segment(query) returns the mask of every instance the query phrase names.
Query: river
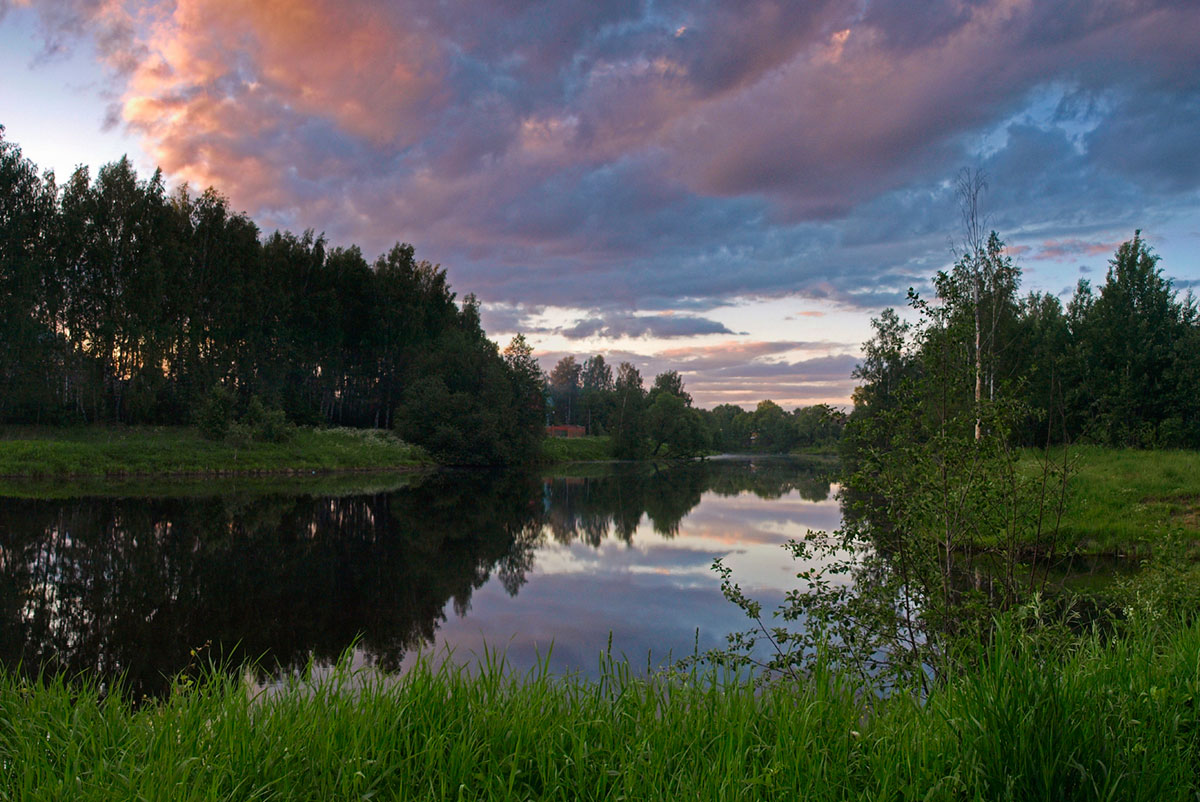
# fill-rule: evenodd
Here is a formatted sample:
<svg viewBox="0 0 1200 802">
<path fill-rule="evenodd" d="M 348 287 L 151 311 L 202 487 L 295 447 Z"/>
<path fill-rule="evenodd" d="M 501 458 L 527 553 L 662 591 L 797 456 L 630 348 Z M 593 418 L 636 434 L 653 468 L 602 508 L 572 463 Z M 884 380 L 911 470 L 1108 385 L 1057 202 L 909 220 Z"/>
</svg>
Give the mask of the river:
<svg viewBox="0 0 1200 802">
<path fill-rule="evenodd" d="M 135 696 L 163 694 L 176 673 L 211 659 L 232 666 L 253 659 L 267 678 L 293 672 L 310 662 L 330 664 L 351 649 L 355 662 L 401 672 L 419 653 L 470 662 L 489 649 L 501 649 L 517 670 L 545 662 L 553 672 L 593 672 L 605 648 L 639 666 L 660 666 L 691 652 L 724 645 L 726 634 L 750 626 L 743 613 L 723 597 L 711 562 L 721 556 L 747 592 L 773 607 L 794 584 L 798 567 L 781 546 L 789 539 L 839 526 L 829 463 L 773 457 L 724 459 L 673 465 L 577 465 L 547 475 L 512 471 L 442 471 L 425 475 L 293 480 L 235 480 L 121 486 L 77 492 L 61 488 L 0 499 L 0 663 L 94 676 L 104 683 L 119 675 Z"/>
</svg>

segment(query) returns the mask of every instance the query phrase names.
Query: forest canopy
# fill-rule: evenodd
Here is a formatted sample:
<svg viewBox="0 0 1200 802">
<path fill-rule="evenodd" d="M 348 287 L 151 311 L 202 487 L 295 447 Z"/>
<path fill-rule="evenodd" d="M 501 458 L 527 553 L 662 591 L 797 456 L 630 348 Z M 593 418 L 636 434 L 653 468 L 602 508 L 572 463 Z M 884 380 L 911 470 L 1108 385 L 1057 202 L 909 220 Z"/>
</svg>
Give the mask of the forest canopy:
<svg viewBox="0 0 1200 802">
<path fill-rule="evenodd" d="M 60 187 L 52 173 L 42 174 L 0 130 L 0 423 L 83 423 L 190 424 L 202 417 L 283 414 L 290 423 L 393 427 L 446 462 L 493 463 L 527 461 L 535 452 L 545 424 L 541 374 L 527 344 L 518 337 L 503 354 L 484 334 L 474 296 L 458 302 L 441 267 L 417 259 L 412 245 L 399 244 L 370 264 L 358 247 L 330 248 L 322 236 L 277 232 L 266 236 L 213 188 L 194 196 L 186 186 L 168 194 L 160 171 L 142 180 L 126 158 L 102 167 L 93 178 L 82 166 Z"/>
<path fill-rule="evenodd" d="M 864 359 L 853 374 L 859 381 L 849 427 L 848 453 L 859 447 L 872 419 L 906 405 L 919 409 L 975 407 L 976 438 L 980 411 L 1005 398 L 1020 405 L 1011 435 L 1024 445 L 1069 442 L 1089 442 L 1122 447 L 1200 448 L 1200 319 L 1192 292 L 1180 296 L 1139 231 L 1111 257 L 1104 282 L 1097 287 L 1082 279 L 1065 306 L 1052 294 L 1033 292 L 1019 295 L 1020 275 L 995 231 L 949 271 L 934 276 L 934 299 L 927 300 L 910 291 L 910 300 L 921 322 L 909 323 L 890 308 L 872 322 L 875 334 L 864 346 Z M 926 380 L 934 374 L 961 376 L 960 381 L 931 383 Z"/>
</svg>

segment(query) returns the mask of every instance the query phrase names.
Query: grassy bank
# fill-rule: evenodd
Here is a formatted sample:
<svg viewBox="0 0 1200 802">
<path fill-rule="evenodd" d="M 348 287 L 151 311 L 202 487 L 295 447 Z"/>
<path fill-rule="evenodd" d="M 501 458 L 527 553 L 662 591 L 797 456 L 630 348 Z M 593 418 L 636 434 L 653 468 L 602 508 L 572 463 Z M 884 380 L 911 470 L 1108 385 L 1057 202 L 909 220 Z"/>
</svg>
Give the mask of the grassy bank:
<svg viewBox="0 0 1200 802">
<path fill-rule="evenodd" d="M 557 463 L 599 461 L 609 461 L 615 459 L 612 453 L 612 445 L 610 436 L 585 436 L 587 437 L 565 438 L 548 437 L 543 440 L 541 451 L 542 462 L 548 464 Z M 838 456 L 836 446 L 823 446 L 795 450 L 786 455 L 766 452 L 747 452 L 738 456 L 764 457 L 785 456 L 818 458 L 832 462 L 836 461 Z M 710 452 L 709 456 L 716 456 L 715 452 Z"/>
<path fill-rule="evenodd" d="M 287 442 L 277 443 L 253 441 L 238 443 L 206 440 L 192 427 L 94 427 L 61 429 L 22 427 L 0 430 L 0 477 L 88 477 L 161 476 L 395 469 L 420 465 L 430 462 L 424 452 L 389 433 L 372 430 L 330 429 L 297 429 Z"/>
<path fill-rule="evenodd" d="M 75 476 L 68 482 L 59 477 L 30 477 L 0 478 L 0 498 L 43 499 L 75 499 L 83 497 L 140 498 L 239 496 L 253 498 L 265 495 L 318 495 L 328 497 L 388 493 L 407 487 L 420 480 L 421 473 L 413 471 L 372 471 L 273 473 L 246 475 L 184 476 Z"/>
<path fill-rule="evenodd" d="M 603 461 L 615 459 L 612 455 L 611 438 L 607 436 L 588 436 L 572 438 L 547 437 L 542 440 L 541 456 L 543 463 L 554 463 L 588 461 Z"/>
<path fill-rule="evenodd" d="M 348 690 L 335 679 L 251 701 L 241 682 L 214 674 L 198 683 L 182 683 L 170 699 L 134 710 L 122 701 L 55 682 L 42 686 L 0 676 L 0 797 L 17 799 L 310 800 L 347 799 L 807 799 L 1063 799 L 1184 800 L 1200 792 L 1200 730 L 1195 700 L 1200 693 L 1200 628 L 1191 626 L 1158 638 L 1087 639 L 1073 650 L 1048 657 L 1017 635 L 1000 636 L 977 671 L 941 686 L 923 704 L 905 695 L 884 699 L 861 695 L 833 676 L 759 690 L 744 682 L 715 686 L 678 680 L 633 678 L 616 665 L 602 682 L 509 676 L 494 665 L 472 676 L 460 669 L 420 667 L 392 685 L 357 676 Z"/>
<path fill-rule="evenodd" d="M 1073 448 L 1070 455 L 1076 470 L 1070 481 L 1070 492 L 1060 532 L 1065 542 L 1075 544 L 1083 551 L 1111 553 L 1146 550 L 1171 530 L 1180 530 L 1187 539 L 1200 540 L 1200 451 L 1149 451 L 1085 446 Z"/>
</svg>

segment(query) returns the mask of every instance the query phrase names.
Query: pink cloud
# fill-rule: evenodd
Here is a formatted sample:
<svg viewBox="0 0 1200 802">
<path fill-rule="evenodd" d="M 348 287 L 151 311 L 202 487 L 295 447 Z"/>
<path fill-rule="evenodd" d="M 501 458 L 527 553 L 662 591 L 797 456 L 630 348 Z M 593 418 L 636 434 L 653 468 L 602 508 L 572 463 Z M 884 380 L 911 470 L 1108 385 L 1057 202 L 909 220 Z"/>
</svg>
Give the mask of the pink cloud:
<svg viewBox="0 0 1200 802">
<path fill-rule="evenodd" d="M 1034 258 L 1061 262 L 1072 261 L 1081 257 L 1110 256 L 1114 253 L 1123 240 L 1099 242 L 1091 242 L 1079 239 L 1064 239 L 1060 240 L 1046 240 L 1039 244 L 1038 249 Z"/>
<path fill-rule="evenodd" d="M 311 120 L 326 121 L 334 129 L 373 146 L 400 150 L 413 146 L 428 133 L 431 114 L 446 104 L 444 57 L 437 45 L 423 34 L 420 24 L 391 7 L 368 2 L 336 2 L 325 0 L 236 2 L 232 0 L 179 0 L 172 9 L 142 21 L 144 57 L 129 78 L 123 101 L 124 120 L 144 137 L 148 150 L 170 173 L 202 185 L 217 184 L 243 206 L 267 208 L 304 202 L 290 193 L 286 174 L 345 175 L 350 165 L 320 147 L 303 143 L 302 130 Z"/>
</svg>

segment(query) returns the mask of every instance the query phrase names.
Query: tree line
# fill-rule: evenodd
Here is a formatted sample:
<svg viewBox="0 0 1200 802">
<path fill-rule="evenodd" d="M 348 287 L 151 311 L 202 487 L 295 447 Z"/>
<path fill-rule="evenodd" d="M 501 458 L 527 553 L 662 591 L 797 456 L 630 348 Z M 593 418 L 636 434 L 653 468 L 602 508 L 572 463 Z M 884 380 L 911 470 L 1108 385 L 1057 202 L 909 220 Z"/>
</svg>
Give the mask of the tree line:
<svg viewBox="0 0 1200 802">
<path fill-rule="evenodd" d="M 1117 248 L 1099 287 L 1081 279 L 1066 305 L 1050 293 L 1019 294 L 1021 273 L 995 232 L 980 238 L 950 270 L 939 272 L 933 279 L 934 299 L 925 299 L 909 290 L 918 323 L 906 321 L 891 308 L 872 321 L 874 335 L 864 346 L 864 358 L 853 375 L 862 382 L 855 392 L 848 450 L 857 448 L 873 417 L 902 406 L 928 375 L 959 375 L 961 381 L 927 383 L 926 407 L 974 408 L 973 437 L 980 438 L 986 406 L 1002 401 L 1014 407 L 1008 417 L 1012 436 L 1023 445 L 1069 442 L 1088 442 L 1127 447 L 1200 448 L 1200 318 L 1192 291 L 1180 295 L 1139 232 Z"/>
<path fill-rule="evenodd" d="M 735 453 L 755 452 L 786 453 L 798 448 L 830 446 L 838 442 L 847 417 L 842 411 L 825 404 L 799 408 L 789 413 L 771 400 L 762 400 L 752 412 L 732 404 L 722 404 L 710 410 L 695 407 L 678 371 L 669 370 L 657 375 L 648 390 L 637 368 L 629 362 L 621 362 L 615 374 L 602 355 L 598 354 L 579 362 L 574 355 L 563 356 L 546 377 L 549 417 L 554 423 L 582 426 L 588 434 L 611 436 L 615 455 L 625 459 L 659 456 L 691 456 L 712 451 Z"/>
<path fill-rule="evenodd" d="M 264 237 L 251 219 L 230 210 L 227 200 L 212 188 L 196 196 L 185 187 L 168 194 L 161 171 L 141 180 L 127 158 L 100 168 L 94 177 L 82 166 L 60 187 L 52 172 L 42 174 L 0 130 L 0 423 L 83 423 L 188 424 L 207 417 L 257 418 L 276 413 L 292 423 L 393 428 L 447 462 L 526 462 L 535 453 L 545 421 L 542 376 L 528 344 L 519 336 L 502 353 L 481 329 L 478 303 L 472 295 L 458 302 L 441 267 L 417 259 L 412 245 L 398 244 L 370 264 L 358 247 L 330 248 L 322 236 L 277 232 Z"/>
</svg>

